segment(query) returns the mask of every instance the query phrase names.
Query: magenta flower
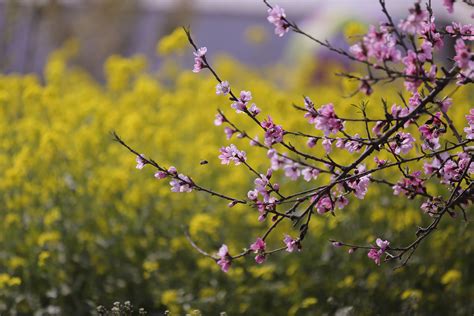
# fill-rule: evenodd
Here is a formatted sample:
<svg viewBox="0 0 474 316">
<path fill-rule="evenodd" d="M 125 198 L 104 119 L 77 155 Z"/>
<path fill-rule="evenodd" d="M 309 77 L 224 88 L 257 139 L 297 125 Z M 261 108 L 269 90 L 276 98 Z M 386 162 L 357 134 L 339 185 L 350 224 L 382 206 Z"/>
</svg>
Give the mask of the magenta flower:
<svg viewBox="0 0 474 316">
<path fill-rule="evenodd" d="M 245 161 L 246 161 L 246 153 L 243 151 L 238 150 L 236 146 L 232 144 L 229 146 L 220 148 L 220 152 L 221 154 L 217 157 L 221 160 L 221 164 L 225 164 L 227 165 L 231 162 L 232 162 L 236 165 L 238 165 Z"/>
<path fill-rule="evenodd" d="M 258 237 L 256 241 L 254 243 L 250 245 L 250 249 L 258 256 L 255 257 L 255 261 L 258 263 L 256 264 L 260 264 L 264 262 L 266 258 L 265 253 L 266 244 L 264 240 L 262 238 Z"/>
<path fill-rule="evenodd" d="M 220 258 L 217 262 L 218 265 L 220 266 L 222 271 L 227 273 L 231 265 L 231 260 L 233 258 L 229 255 L 228 248 L 224 243 L 220 248 L 218 254 L 219 258 Z"/>
<path fill-rule="evenodd" d="M 390 243 L 389 241 L 380 239 L 381 238 L 377 238 L 376 240 L 376 244 L 379 248 L 380 249 L 374 248 L 376 247 L 371 248 L 368 254 L 368 257 L 373 260 L 378 265 L 380 265 L 382 256 L 386 251 L 387 250 Z"/>
<path fill-rule="evenodd" d="M 376 248 L 371 248 L 368 254 L 368 257 L 373 260 L 378 265 L 380 265 L 381 261 L 381 257 L 383 253 L 381 250 L 377 250 Z"/>
<path fill-rule="evenodd" d="M 261 122 L 261 126 L 264 128 L 265 132 L 264 143 L 268 146 L 272 146 L 273 144 L 282 142 L 283 140 L 284 131 L 282 127 L 279 125 L 274 124 L 271 117 L 269 116 L 268 115 L 268 119 Z"/>
<path fill-rule="evenodd" d="M 294 239 L 290 236 L 286 234 L 284 236 L 284 240 L 283 240 L 287 248 L 286 247 L 286 251 L 291 253 L 292 252 L 301 250 L 301 245 L 299 241 L 300 240 Z"/>
<path fill-rule="evenodd" d="M 343 125 L 342 121 L 336 115 L 334 111 L 334 107 L 332 103 L 324 105 L 319 109 L 317 111 L 317 116 L 315 120 L 315 128 L 324 131 L 325 137 L 332 133 L 336 134 L 338 132 L 343 129 Z"/>
<path fill-rule="evenodd" d="M 145 156 L 142 154 L 141 154 L 136 157 L 136 161 L 137 163 L 136 168 L 141 170 L 141 168 L 142 170 L 147 163 L 149 163 L 145 160 Z"/>
<path fill-rule="evenodd" d="M 281 37 L 287 32 L 288 32 L 289 27 L 288 23 L 284 20 L 286 16 L 283 8 L 282 8 L 277 5 L 275 5 L 272 9 L 268 9 L 268 15 L 267 20 L 272 24 L 275 26 L 275 34 Z"/>
<path fill-rule="evenodd" d="M 202 70 L 205 65 L 204 58 L 203 60 L 204 55 L 207 53 L 207 49 L 206 47 L 202 47 L 197 50 L 197 51 L 193 53 L 195 57 L 194 60 L 194 65 L 193 72 L 196 73 L 200 72 L 200 70 Z"/>
<path fill-rule="evenodd" d="M 222 81 L 221 83 L 217 84 L 216 89 L 216 94 L 219 95 L 223 95 L 223 96 L 227 95 L 230 91 L 230 85 L 228 81 Z"/>
</svg>

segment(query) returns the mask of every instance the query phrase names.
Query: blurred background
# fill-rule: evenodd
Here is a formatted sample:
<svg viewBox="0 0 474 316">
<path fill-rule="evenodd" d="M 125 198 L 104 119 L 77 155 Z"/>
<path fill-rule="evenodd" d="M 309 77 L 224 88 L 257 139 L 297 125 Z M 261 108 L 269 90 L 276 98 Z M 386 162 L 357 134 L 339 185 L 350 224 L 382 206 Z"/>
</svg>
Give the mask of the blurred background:
<svg viewBox="0 0 474 316">
<path fill-rule="evenodd" d="M 75 62 L 97 77 L 102 78 L 101 66 L 107 57 L 112 54 L 127 56 L 142 54 L 152 60 L 155 66 L 159 61 L 155 58 L 155 45 L 159 39 L 179 26 L 191 26 L 194 34 L 201 44 L 209 47 L 210 53 L 225 52 L 248 64 L 255 65 L 269 65 L 285 57 L 294 61 L 295 57 L 321 48 L 300 38 L 294 39 L 291 35 L 280 38 L 273 36 L 272 26 L 265 22 L 266 8 L 262 1 L 256 0 L 228 1 L 216 0 L 0 0 L 0 66 L 3 71 L 25 73 L 32 72 L 41 73 L 50 52 L 69 39 L 77 39 L 82 46 Z M 337 1 L 306 0 L 294 1 L 284 0 L 277 3 L 285 8 L 290 17 L 319 38 L 332 40 L 337 47 L 344 47 L 345 43 L 340 36 L 342 28 L 348 21 L 378 22 L 383 20 L 383 16 L 373 0 L 353 1 L 335 0 Z M 403 0 L 387 4 L 395 18 L 404 17 L 412 1 Z M 440 25 L 452 18 L 447 14 L 440 1 L 434 1 L 434 6 Z M 456 19 L 467 22 L 470 18 L 468 11 L 456 10 Z"/>
<path fill-rule="evenodd" d="M 372 243 L 379 236 L 401 246 L 412 241 L 416 227 L 426 225 L 432 219 L 418 209 L 423 200 L 408 201 L 394 196 L 390 187 L 371 186 L 366 200 L 355 200 L 338 216 L 317 217 L 312 223 L 301 254 L 278 253 L 259 266 L 251 257 L 235 262 L 227 275 L 212 261 L 195 252 L 184 237 L 183 228 L 187 228 L 195 242 L 212 254 L 225 242 L 233 254 L 252 243 L 270 223 L 259 223 L 257 211 L 239 205 L 229 210 L 226 202 L 200 194 L 172 194 L 167 181 L 156 181 L 149 166 L 138 172 L 134 156 L 112 141 L 110 131 L 116 131 L 129 145 L 166 166 L 173 165 L 206 187 L 244 198 L 254 179 L 243 168 L 222 166 L 217 157 L 221 146 L 233 143 L 246 152 L 254 167 L 263 172 L 268 166 L 266 155 L 238 139 L 226 140 L 222 128 L 212 125 L 218 107 L 253 136 L 260 130 L 230 109 L 227 99 L 215 95 L 215 80 L 206 72 L 192 73 L 193 54 L 180 27 L 189 25 L 198 44 L 209 48 L 209 58 L 220 74 L 237 90 L 250 90 L 258 106 L 286 128 L 314 134 L 315 130 L 291 104 L 302 104 L 301 95 L 309 95 L 318 106 L 332 101 L 339 116 L 358 116 L 352 105 L 367 101 L 370 115 L 382 114 L 379 100 L 383 97 L 389 104 L 400 103 L 399 92 L 408 97 L 400 83 L 378 86 L 371 98 L 359 94 L 351 96 L 359 84 L 333 75 L 343 69 L 364 75 L 363 71 L 291 32 L 280 38 L 274 36 L 263 2 L 255 0 L 0 0 L 0 315 L 94 315 L 98 304 L 110 308 L 114 302 L 130 300 L 137 307 L 143 307 L 152 315 L 162 315 L 167 309 L 174 315 L 198 314 L 215 315 L 225 311 L 230 315 L 468 315 L 474 314 L 474 235 L 470 222 L 462 222 L 462 216 L 444 219 L 437 232 L 419 248 L 406 268 L 393 271 L 392 263 L 377 267 L 362 250 L 350 255 L 343 249 L 332 248 L 329 238 L 364 244 Z M 336 47 L 347 47 L 367 31 L 367 24 L 383 20 L 376 0 L 349 1 L 283 0 L 277 3 L 286 9 L 288 17 L 319 38 L 331 40 Z M 464 116 L 474 97 L 473 88 L 447 89 L 453 98 L 452 119 L 461 129 L 466 123 Z M 453 20 L 470 22 L 470 8 L 456 1 L 454 15 L 447 14 L 441 0 L 432 2 L 440 26 Z M 312 184 L 290 181 L 277 171 L 273 177 L 287 192 L 308 189 Z M 283 234 L 298 235 L 292 227 L 282 225 L 268 241 L 270 248 L 282 247 Z M 389 1 L 388 6 L 396 21 L 407 13 L 412 1 Z M 292 139 L 292 144 L 317 155 L 323 155 L 321 148 L 308 149 L 302 140 Z M 336 150 L 333 157 L 343 164 L 354 157 Z M 440 194 L 447 194 L 434 180 L 429 189 Z M 451 55 L 448 44 L 440 60 Z M 380 177 L 395 178 L 389 171 Z M 422 169 L 416 162 L 410 168 Z"/>
</svg>

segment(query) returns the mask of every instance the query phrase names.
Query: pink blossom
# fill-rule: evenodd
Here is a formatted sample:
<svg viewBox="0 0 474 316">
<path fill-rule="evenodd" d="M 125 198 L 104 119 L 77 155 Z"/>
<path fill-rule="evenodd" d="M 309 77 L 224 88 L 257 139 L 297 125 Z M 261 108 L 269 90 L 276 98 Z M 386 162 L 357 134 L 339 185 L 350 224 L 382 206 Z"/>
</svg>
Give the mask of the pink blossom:
<svg viewBox="0 0 474 316">
<path fill-rule="evenodd" d="M 460 69 L 464 70 L 470 67 L 470 63 L 472 63 L 471 58 L 472 55 L 469 47 L 465 44 L 464 40 L 460 39 L 457 39 L 456 41 L 455 48 L 456 56 L 453 58 Z"/>
<path fill-rule="evenodd" d="M 468 121 L 469 126 L 464 128 L 464 132 L 467 134 L 466 138 L 469 139 L 474 139 L 474 109 L 470 109 L 470 114 L 466 115 L 466 118 Z"/>
<path fill-rule="evenodd" d="M 440 103 L 440 107 L 442 111 L 446 113 L 448 111 L 452 104 L 452 98 L 445 97 Z"/>
<path fill-rule="evenodd" d="M 220 258 L 217 262 L 217 263 L 221 268 L 222 271 L 227 273 L 231 265 L 231 258 L 233 258 L 229 255 L 228 248 L 224 243 L 220 248 L 218 254 L 219 258 Z"/>
<path fill-rule="evenodd" d="M 443 4 L 446 8 L 449 13 L 453 13 L 453 5 L 455 0 L 443 0 Z"/>
<path fill-rule="evenodd" d="M 453 24 L 446 26 L 445 31 L 453 37 L 460 35 L 463 40 L 474 40 L 474 26 L 470 24 L 462 25 L 461 23 L 453 22 L 451 23 Z"/>
<path fill-rule="evenodd" d="M 284 20 L 286 16 L 283 8 L 281 8 L 277 5 L 276 5 L 272 8 L 267 10 L 268 14 L 267 20 L 272 24 L 275 26 L 275 34 L 281 37 L 287 32 L 289 28 L 289 24 Z"/>
<path fill-rule="evenodd" d="M 360 137 L 358 134 L 355 134 L 353 138 L 353 139 L 346 141 L 344 146 L 346 150 L 350 152 L 350 153 L 359 152 L 362 147 L 363 147 L 363 143 L 362 143 L 359 141 Z"/>
<path fill-rule="evenodd" d="M 219 126 L 223 124 L 223 123 L 227 121 L 226 120 L 220 113 L 217 113 L 215 117 L 214 124 L 214 125 Z"/>
<path fill-rule="evenodd" d="M 337 134 L 336 133 L 343 129 L 343 124 L 341 120 L 337 117 L 334 111 L 334 107 L 332 103 L 324 105 L 319 109 L 317 111 L 318 115 L 315 120 L 315 128 L 324 131 L 325 136 L 327 136 L 331 133 Z"/>
<path fill-rule="evenodd" d="M 239 99 L 231 104 L 231 107 L 236 110 L 237 113 L 245 112 L 247 109 L 247 104 L 252 98 L 251 92 L 249 91 L 242 91 L 241 90 Z"/>
<path fill-rule="evenodd" d="M 364 45 L 365 44 L 360 43 L 356 43 L 349 48 L 349 50 L 356 59 L 360 61 L 367 61 L 368 57 L 367 50 Z"/>
<path fill-rule="evenodd" d="M 176 167 L 172 166 L 170 166 L 167 171 L 169 174 L 173 175 L 177 175 L 177 171 Z"/>
<path fill-rule="evenodd" d="M 405 65 L 405 69 L 404 73 L 408 76 L 405 80 L 404 84 L 406 89 L 411 92 L 416 92 L 418 87 L 422 84 L 421 80 L 417 78 L 423 76 L 424 72 L 422 66 L 418 60 L 417 55 L 413 50 L 409 50 L 406 56 L 402 60 L 403 64 Z"/>
<path fill-rule="evenodd" d="M 266 258 L 265 253 L 266 244 L 264 240 L 263 239 L 259 237 L 254 243 L 250 245 L 250 249 L 255 253 L 258 255 L 255 257 L 255 261 L 259 264 L 260 264 L 264 262 Z"/>
<path fill-rule="evenodd" d="M 180 174 L 170 182 L 172 192 L 183 192 L 187 193 L 192 192 L 193 188 L 192 189 L 193 186 L 191 180 L 186 176 L 182 174 Z"/>
<path fill-rule="evenodd" d="M 367 174 L 359 178 L 353 179 L 355 180 L 350 180 L 346 182 L 349 188 L 353 189 L 354 191 L 354 195 L 359 199 L 363 199 L 368 191 L 368 187 L 370 183 L 370 178 L 371 174 Z M 362 173 L 366 171 L 365 165 L 359 165 L 355 173 L 356 175 Z"/>
<path fill-rule="evenodd" d="M 375 159 L 374 160 L 378 168 L 379 167 L 380 167 L 386 164 L 387 162 L 387 160 L 381 159 L 380 160 L 377 156 L 373 158 Z"/>
<path fill-rule="evenodd" d="M 383 254 L 384 253 L 380 250 L 375 249 L 377 248 L 373 248 L 369 250 L 368 257 L 373 260 L 378 265 L 380 265 L 381 261 L 381 257 Z"/>
<path fill-rule="evenodd" d="M 415 140 L 411 135 L 410 133 L 398 132 L 395 136 L 393 140 L 389 145 L 392 151 L 397 155 L 401 153 L 406 154 L 413 148 Z"/>
<path fill-rule="evenodd" d="M 197 73 L 200 72 L 205 65 L 204 58 L 203 60 L 204 55 L 207 53 L 207 49 L 206 47 L 202 47 L 197 50 L 197 51 L 193 53 L 195 57 L 194 60 L 194 65 L 193 72 Z"/>
<path fill-rule="evenodd" d="M 294 181 L 301 175 L 300 165 L 297 163 L 292 162 L 292 163 L 287 164 L 284 166 L 285 176 L 289 178 Z"/>
<path fill-rule="evenodd" d="M 301 172 L 305 181 L 309 182 L 310 181 L 317 178 L 320 172 L 318 171 L 320 170 L 313 168 L 310 167 L 303 169 Z"/>
<path fill-rule="evenodd" d="M 323 214 L 333 210 L 334 208 L 333 204 L 329 196 L 327 195 L 319 199 L 315 206 L 317 211 L 319 214 Z"/>
<path fill-rule="evenodd" d="M 322 145 L 327 154 L 329 154 L 332 150 L 332 140 L 327 138 L 324 138 L 322 142 Z"/>
<path fill-rule="evenodd" d="M 375 125 L 372 129 L 373 133 L 377 136 L 379 136 L 383 133 L 381 131 L 384 126 L 386 126 L 386 121 L 377 121 Z M 393 110 L 393 107 L 392 108 Z"/>
<path fill-rule="evenodd" d="M 294 239 L 290 236 L 286 234 L 284 236 L 284 242 L 287 248 L 286 247 L 286 251 L 291 253 L 292 252 L 301 250 L 301 245 L 299 241 L 300 240 Z"/>
<path fill-rule="evenodd" d="M 231 139 L 234 133 L 236 133 L 236 130 L 233 129 L 229 127 L 225 127 L 224 130 L 225 135 L 226 133 L 226 138 L 229 139 Z"/>
<path fill-rule="evenodd" d="M 442 37 L 441 35 L 437 30 L 435 22 L 435 18 L 436 17 L 432 16 L 430 21 L 425 21 L 427 22 L 422 23 L 422 29 L 421 34 L 420 34 L 422 38 L 429 41 L 433 44 L 434 48 L 435 49 L 439 50 L 440 49 L 444 46 L 444 42 Z"/>
<path fill-rule="evenodd" d="M 336 196 L 335 204 L 336 202 L 336 206 L 338 209 L 342 209 L 349 204 L 349 201 L 345 196 L 341 195 L 337 197 Z"/>
<path fill-rule="evenodd" d="M 398 195 L 402 193 L 410 199 L 415 197 L 419 193 L 425 193 L 426 189 L 424 185 L 424 181 L 421 177 L 421 171 L 416 171 L 399 181 L 392 187 L 394 191 L 394 195 Z"/>
<path fill-rule="evenodd" d="M 145 156 L 142 154 L 141 154 L 136 157 L 136 161 L 137 163 L 136 168 L 141 170 L 141 169 L 145 168 L 144 167 L 148 162 L 146 160 Z"/>
<path fill-rule="evenodd" d="M 390 244 L 390 242 L 386 240 L 383 240 L 379 238 L 376 239 L 376 245 L 381 249 L 379 250 L 385 251 L 388 247 Z"/>
<path fill-rule="evenodd" d="M 217 83 L 216 90 L 216 94 L 219 95 L 227 95 L 230 91 L 230 85 L 228 81 L 223 81 L 218 84 Z"/>
<path fill-rule="evenodd" d="M 396 38 L 390 33 L 386 27 L 381 27 L 378 31 L 375 26 L 371 25 L 369 28 L 369 32 L 364 36 L 362 42 L 351 46 L 350 51 L 356 59 L 363 61 L 368 60 L 368 57 L 373 57 L 381 64 L 387 61 L 391 61 L 395 62 L 400 60 L 401 52 L 396 47 Z M 361 88 L 366 94 L 370 94 L 373 91 L 367 81 L 361 81 Z"/>
<path fill-rule="evenodd" d="M 428 19 L 429 15 L 427 11 L 422 9 L 419 3 L 417 1 L 414 8 L 409 9 L 410 15 L 405 19 L 399 22 L 399 27 L 404 31 L 413 34 L 421 33 L 424 21 L 425 23 Z"/>
<path fill-rule="evenodd" d="M 245 161 L 246 161 L 246 153 L 243 151 L 238 150 L 236 146 L 232 144 L 229 146 L 220 148 L 220 152 L 219 159 L 221 160 L 221 164 L 227 164 L 227 166 L 230 162 L 234 162 L 235 165 L 238 165 Z"/>
<path fill-rule="evenodd" d="M 268 115 L 268 119 L 261 122 L 261 126 L 264 128 L 265 132 L 265 136 L 264 141 L 265 145 L 270 146 L 274 145 L 273 144 L 282 142 L 283 140 L 284 131 L 282 127 L 279 125 L 274 124 L 271 117 L 269 116 Z"/>
<path fill-rule="evenodd" d="M 375 248 L 376 247 L 371 248 L 369 252 L 368 253 L 368 257 L 373 260 L 378 265 L 380 265 L 382 256 L 386 251 L 387 250 L 390 243 L 389 241 L 380 239 L 381 238 L 377 238 L 376 240 L 376 244 L 379 249 Z"/>
<path fill-rule="evenodd" d="M 363 92 L 364 94 L 368 96 L 372 94 L 373 92 L 373 90 L 368 81 L 369 80 L 361 80 L 359 87 L 359 90 Z"/>
<path fill-rule="evenodd" d="M 306 143 L 309 148 L 313 148 L 316 144 L 317 142 L 317 138 L 311 137 L 309 138 L 308 139 L 307 143 Z"/>
<path fill-rule="evenodd" d="M 435 199 L 431 199 L 431 198 L 426 201 L 422 203 L 421 207 L 420 207 L 422 211 L 426 213 L 431 216 L 433 216 L 437 214 L 439 209 L 442 207 L 442 204 L 440 200 L 436 198 Z"/>
<path fill-rule="evenodd" d="M 249 109 L 249 113 L 253 116 L 259 115 L 258 114 L 262 111 L 255 105 L 257 104 L 252 103 L 252 104 Z"/>
<path fill-rule="evenodd" d="M 430 42 L 424 39 L 421 45 L 421 50 L 418 54 L 418 60 L 423 63 L 423 62 L 427 61 L 432 60 L 432 58 L 433 44 Z"/>
<path fill-rule="evenodd" d="M 168 176 L 167 172 L 161 171 L 159 171 L 155 173 L 154 176 L 157 179 L 163 179 L 167 177 Z"/>
</svg>

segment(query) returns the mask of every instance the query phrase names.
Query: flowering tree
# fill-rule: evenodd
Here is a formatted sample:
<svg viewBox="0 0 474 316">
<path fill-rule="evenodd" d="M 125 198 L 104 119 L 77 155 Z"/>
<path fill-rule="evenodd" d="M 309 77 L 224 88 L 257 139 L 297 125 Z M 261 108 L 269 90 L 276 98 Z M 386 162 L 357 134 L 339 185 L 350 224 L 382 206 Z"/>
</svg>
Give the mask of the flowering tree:
<svg viewBox="0 0 474 316">
<path fill-rule="evenodd" d="M 474 26 L 454 22 L 444 28 L 437 25 L 430 1 L 426 3 L 415 2 L 407 17 L 396 23 L 388 11 L 384 0 L 379 0 L 380 7 L 386 18 L 385 22 L 370 26 L 368 33 L 348 51 L 334 47 L 331 43 L 314 38 L 287 17 L 283 8 L 263 0 L 268 9 L 268 21 L 275 26 L 275 34 L 281 37 L 291 30 L 366 68 L 365 77 L 343 72 L 342 76 L 359 82 L 357 93 L 371 94 L 378 83 L 402 81 L 409 97 L 399 94 L 400 102 L 389 107 L 387 99 L 380 102 L 381 116 L 370 116 L 365 103 L 358 107 L 359 117 L 339 117 L 332 103 L 317 106 L 309 97 L 304 97 L 301 105 L 294 105 L 296 113 L 302 112 L 302 119 L 314 126 L 317 132 L 313 134 L 288 129 L 272 119 L 270 113 L 263 113 L 252 100 L 251 91 L 235 92 L 228 81 L 221 77 L 206 56 L 207 48 L 198 46 L 192 37 L 189 29 L 184 29 L 194 52 L 194 73 L 209 70 L 217 81 L 216 94 L 228 97 L 231 109 L 254 122 L 261 131 L 260 135 L 249 135 L 219 109 L 214 125 L 223 126 L 227 138 L 247 139 L 256 150 L 260 149 L 268 158 L 268 169 L 264 171 L 256 169 L 249 160 L 246 153 L 233 144 L 221 148 L 219 158 L 222 164 L 240 166 L 247 169 L 255 179 L 246 197 L 236 197 L 201 186 L 188 175 L 180 173 L 176 167 L 166 167 L 129 146 L 116 133 L 114 138 L 136 156 L 137 170 L 148 166 L 156 168 L 155 179 L 168 179 L 172 192 L 183 193 L 200 191 L 227 201 L 229 207 L 244 204 L 257 211 L 258 221 L 271 221 L 271 226 L 239 253 L 231 254 L 224 243 L 215 255 L 208 253 L 188 238 L 192 246 L 203 255 L 212 258 L 226 273 L 234 260 L 249 255 L 255 255 L 256 264 L 261 264 L 273 253 L 282 251 L 293 252 L 300 251 L 311 221 L 320 216 L 336 215 L 340 210 L 350 206 L 352 199 L 363 199 L 372 185 L 391 186 L 394 195 L 411 200 L 432 220 L 428 226 L 416 228 L 416 239 L 406 245 L 395 245 L 382 237 L 376 239 L 372 245 L 358 245 L 343 241 L 331 240 L 334 247 L 346 247 L 350 253 L 362 248 L 378 266 L 383 261 L 399 260 L 398 268 L 406 264 L 422 241 L 432 234 L 446 215 L 467 219 L 467 212 L 474 201 L 474 190 L 472 178 L 474 171 L 474 109 L 468 109 L 466 105 L 453 105 L 450 95 L 460 89 L 466 89 L 474 80 L 474 55 L 469 47 L 474 37 Z M 266 242 L 267 237 L 284 221 L 289 221 L 298 233 L 285 234 L 281 245 L 271 249 Z M 449 111 L 464 111 L 466 120 L 464 126 L 455 126 Z M 441 53 L 441 48 L 449 43 L 454 40 L 454 56 L 446 59 Z M 310 189 L 293 192 L 291 181 L 308 181 Z M 273 173 L 280 171 L 287 177 L 286 186 L 272 180 Z M 395 182 L 377 176 L 384 170 L 392 170 L 397 176 Z M 304 138 L 308 148 L 301 148 L 290 143 L 292 138 Z M 336 157 L 342 154 L 351 156 L 351 163 L 343 163 Z M 452 14 L 454 1 L 444 0 L 444 6 Z M 315 146 L 321 146 L 324 155 L 313 154 Z M 474 5 L 469 1 L 463 1 L 469 6 Z"/>
</svg>

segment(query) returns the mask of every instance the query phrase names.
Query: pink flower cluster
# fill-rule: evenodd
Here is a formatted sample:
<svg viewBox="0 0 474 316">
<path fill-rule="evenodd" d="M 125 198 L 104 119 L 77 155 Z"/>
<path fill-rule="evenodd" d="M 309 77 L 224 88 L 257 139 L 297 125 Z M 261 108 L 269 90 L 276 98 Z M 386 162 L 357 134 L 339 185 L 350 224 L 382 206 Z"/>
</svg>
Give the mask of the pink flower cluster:
<svg viewBox="0 0 474 316">
<path fill-rule="evenodd" d="M 421 177 L 421 171 L 415 171 L 395 184 L 393 187 L 394 195 L 398 195 L 401 193 L 408 197 L 410 199 L 414 198 L 417 194 L 421 193 L 426 193 L 426 189 L 424 185 L 424 181 Z"/>
<path fill-rule="evenodd" d="M 466 169 L 468 174 L 474 173 L 474 161 L 468 166 L 471 156 L 468 152 L 461 152 L 453 157 L 447 153 L 443 153 L 437 156 L 433 159 L 431 163 L 425 162 L 424 166 L 424 170 L 427 175 L 435 174 L 441 178 L 441 183 L 448 184 L 454 183 L 458 181 Z"/>
<path fill-rule="evenodd" d="M 426 123 L 418 128 L 422 136 L 422 139 L 424 142 L 422 146 L 424 150 L 429 150 L 433 151 L 440 148 L 439 136 L 447 131 L 441 119 L 441 113 L 437 112 L 432 118 L 425 122 Z"/>
<path fill-rule="evenodd" d="M 396 44 L 397 44 L 396 39 L 386 26 L 381 26 L 378 31 L 375 26 L 371 25 L 368 33 L 364 36 L 362 41 L 351 46 L 350 51 L 354 56 L 357 59 L 361 61 L 368 61 L 372 57 L 380 64 L 389 61 L 396 62 L 400 60 L 401 56 L 401 52 L 397 49 Z"/>
<path fill-rule="evenodd" d="M 265 145 L 270 146 L 271 146 L 276 143 L 279 143 L 283 141 L 284 132 L 283 128 L 279 125 L 275 124 L 270 116 L 268 116 L 268 118 L 262 122 L 261 121 L 261 125 L 265 131 L 264 141 Z"/>
<path fill-rule="evenodd" d="M 315 124 L 315 128 L 324 131 L 325 137 L 332 133 L 335 134 L 343 129 L 343 124 L 342 120 L 337 117 L 334 110 L 334 105 L 331 103 L 322 106 L 320 109 L 316 110 L 311 100 L 307 97 L 305 97 L 305 106 L 307 111 L 303 117 L 307 118 L 310 124 Z"/>
<path fill-rule="evenodd" d="M 243 151 L 238 150 L 236 146 L 232 144 L 231 145 L 226 147 L 222 147 L 220 150 L 220 154 L 218 158 L 221 160 L 221 164 L 225 164 L 227 165 L 231 162 L 232 162 L 236 165 L 238 165 L 246 161 L 246 153 Z"/>
</svg>

